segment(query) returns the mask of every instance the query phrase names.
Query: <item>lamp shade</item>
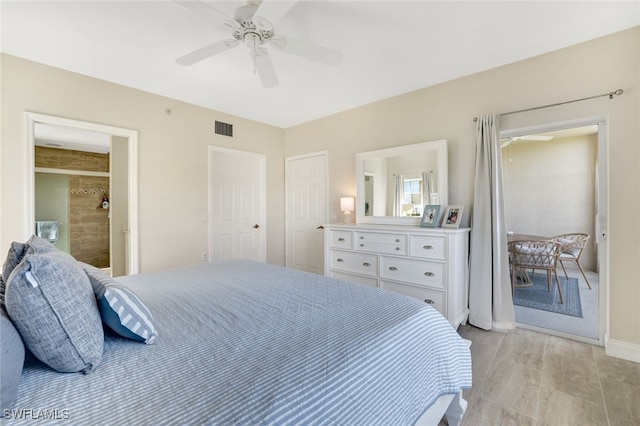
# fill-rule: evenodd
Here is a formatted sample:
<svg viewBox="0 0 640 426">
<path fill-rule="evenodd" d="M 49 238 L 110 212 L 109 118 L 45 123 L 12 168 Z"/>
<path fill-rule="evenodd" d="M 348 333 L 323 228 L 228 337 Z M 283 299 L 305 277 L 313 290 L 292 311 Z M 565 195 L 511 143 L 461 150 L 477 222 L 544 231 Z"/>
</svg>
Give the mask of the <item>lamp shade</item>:
<svg viewBox="0 0 640 426">
<path fill-rule="evenodd" d="M 341 197 L 340 200 L 340 210 L 344 212 L 351 212 L 355 210 L 355 201 L 354 197 Z"/>
</svg>

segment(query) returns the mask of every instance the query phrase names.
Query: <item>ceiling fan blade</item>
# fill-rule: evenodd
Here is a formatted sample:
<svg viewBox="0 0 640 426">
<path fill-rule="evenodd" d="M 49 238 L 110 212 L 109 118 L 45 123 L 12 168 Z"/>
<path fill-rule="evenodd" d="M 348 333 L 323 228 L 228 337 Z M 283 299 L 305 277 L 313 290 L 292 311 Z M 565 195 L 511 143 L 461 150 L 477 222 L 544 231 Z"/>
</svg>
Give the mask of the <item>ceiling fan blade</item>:
<svg viewBox="0 0 640 426">
<path fill-rule="evenodd" d="M 260 16 L 266 18 L 274 24 L 280 21 L 297 2 L 297 0 L 292 1 L 276 0 L 263 0 L 259 6 L 255 13 L 256 16 Z"/>
<path fill-rule="evenodd" d="M 256 70 L 264 87 L 269 88 L 277 86 L 279 82 L 271 58 L 266 49 L 259 47 L 251 49 L 250 53 L 254 61 Z"/>
<path fill-rule="evenodd" d="M 177 59 L 176 62 L 181 65 L 187 66 L 192 65 L 205 59 L 235 47 L 240 43 L 236 40 L 229 39 L 223 40 L 213 43 L 207 45 L 183 56 Z"/>
<path fill-rule="evenodd" d="M 514 140 L 514 138 L 505 138 L 507 139 L 502 139 L 501 142 L 500 147 L 503 148 L 504 148 L 510 145 Z"/>
<path fill-rule="evenodd" d="M 526 135 L 519 138 L 523 140 L 536 141 L 546 141 L 550 140 L 554 137 L 553 136 L 539 135 Z"/>
<path fill-rule="evenodd" d="M 342 61 L 342 53 L 331 49 L 327 48 L 308 42 L 292 38 L 287 36 L 277 35 L 270 40 L 271 45 L 275 48 L 291 54 L 299 56 L 318 62 L 333 66 L 337 66 Z"/>
<path fill-rule="evenodd" d="M 211 19 L 215 22 L 222 22 L 233 19 L 222 12 L 214 8 L 209 2 L 194 0 L 173 0 L 174 2 L 195 12 L 202 15 L 206 16 Z"/>
</svg>

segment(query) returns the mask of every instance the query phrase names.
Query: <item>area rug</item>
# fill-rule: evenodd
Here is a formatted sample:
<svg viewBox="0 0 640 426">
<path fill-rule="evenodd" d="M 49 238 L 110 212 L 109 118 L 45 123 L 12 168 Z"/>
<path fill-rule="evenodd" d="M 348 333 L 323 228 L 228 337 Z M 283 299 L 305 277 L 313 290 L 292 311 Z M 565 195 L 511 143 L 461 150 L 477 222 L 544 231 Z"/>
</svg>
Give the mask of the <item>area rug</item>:
<svg viewBox="0 0 640 426">
<path fill-rule="evenodd" d="M 533 285 L 528 287 L 515 288 L 513 299 L 513 303 L 517 305 L 557 313 L 582 318 L 582 312 L 578 282 L 578 278 L 566 278 L 558 273 L 563 296 L 563 304 L 560 304 L 559 296 L 556 286 L 555 275 L 552 280 L 552 287 L 549 293 L 546 274 L 535 273 L 533 276 Z"/>
</svg>

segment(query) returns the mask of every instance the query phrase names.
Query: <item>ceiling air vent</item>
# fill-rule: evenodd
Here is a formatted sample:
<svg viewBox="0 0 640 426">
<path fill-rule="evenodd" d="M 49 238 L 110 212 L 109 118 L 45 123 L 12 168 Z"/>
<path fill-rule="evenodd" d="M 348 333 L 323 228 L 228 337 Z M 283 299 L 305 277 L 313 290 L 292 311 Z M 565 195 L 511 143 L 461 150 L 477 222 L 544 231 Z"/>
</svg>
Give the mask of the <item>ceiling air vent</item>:
<svg viewBox="0 0 640 426">
<path fill-rule="evenodd" d="M 215 120 L 215 134 L 224 135 L 224 136 L 233 137 L 233 124 L 223 122 Z"/>
</svg>

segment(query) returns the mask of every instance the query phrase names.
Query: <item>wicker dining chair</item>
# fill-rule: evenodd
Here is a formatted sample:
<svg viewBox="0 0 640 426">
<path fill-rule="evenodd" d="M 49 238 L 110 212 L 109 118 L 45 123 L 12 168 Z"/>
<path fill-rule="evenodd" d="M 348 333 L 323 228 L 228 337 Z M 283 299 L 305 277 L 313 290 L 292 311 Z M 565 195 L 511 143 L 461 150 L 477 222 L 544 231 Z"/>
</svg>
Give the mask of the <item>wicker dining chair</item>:
<svg viewBox="0 0 640 426">
<path fill-rule="evenodd" d="M 567 272 L 564 265 L 564 261 L 574 262 L 578 267 L 584 278 L 590 290 L 592 288 L 580 263 L 580 257 L 590 236 L 589 234 L 581 233 L 568 233 L 555 236 L 552 239 L 562 244 L 562 249 L 559 258 L 559 262 L 564 272 L 566 278 L 568 278 Z"/>
<path fill-rule="evenodd" d="M 512 273 L 512 293 L 515 289 L 516 278 L 520 274 L 526 274 L 528 269 L 535 270 L 544 270 L 547 274 L 548 291 L 551 292 L 552 282 L 552 272 L 555 277 L 561 304 L 563 304 L 563 298 L 562 291 L 557 274 L 557 263 L 561 252 L 562 246 L 559 242 L 552 240 L 536 241 L 522 240 L 509 242 L 508 245 L 511 261 Z"/>
</svg>

